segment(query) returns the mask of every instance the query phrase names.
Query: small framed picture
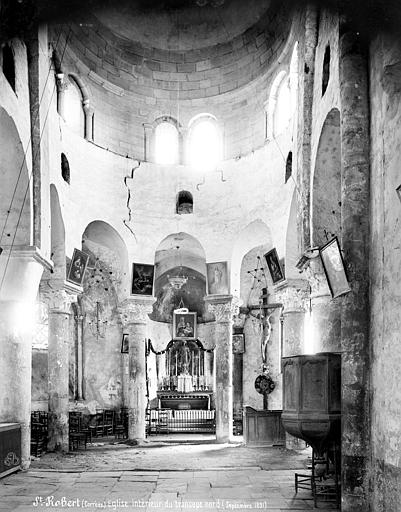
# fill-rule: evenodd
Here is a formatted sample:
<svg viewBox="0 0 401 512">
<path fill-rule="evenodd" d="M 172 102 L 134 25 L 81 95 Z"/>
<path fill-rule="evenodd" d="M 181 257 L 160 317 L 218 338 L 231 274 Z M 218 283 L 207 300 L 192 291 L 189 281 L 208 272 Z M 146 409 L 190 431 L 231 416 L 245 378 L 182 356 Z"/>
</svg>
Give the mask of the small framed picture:
<svg viewBox="0 0 401 512">
<path fill-rule="evenodd" d="M 244 334 L 233 334 L 232 339 L 232 350 L 233 354 L 243 354 L 245 351 L 245 343 Z"/>
<path fill-rule="evenodd" d="M 196 339 L 197 317 L 197 313 L 195 312 L 182 313 L 178 312 L 174 312 L 173 321 L 173 339 L 179 339 L 194 340 Z"/>
<path fill-rule="evenodd" d="M 274 285 L 275 284 L 285 279 L 284 272 L 279 261 L 276 249 L 274 248 L 268 252 L 264 256 Z"/>
<path fill-rule="evenodd" d="M 344 262 L 341 253 L 339 243 L 337 237 L 335 237 L 318 250 L 319 251 L 323 266 L 331 293 L 333 298 L 337 297 L 350 292 L 350 289 L 345 270 Z"/>
<path fill-rule="evenodd" d="M 229 294 L 228 275 L 228 269 L 227 262 L 217 262 L 215 263 L 207 263 L 207 270 L 208 292 L 210 294 Z"/>
<path fill-rule="evenodd" d="M 74 249 L 72 259 L 69 268 L 67 276 L 67 280 L 76 284 L 82 287 L 85 272 L 88 262 L 90 256 L 77 249 Z"/>
<path fill-rule="evenodd" d="M 134 263 L 133 262 L 132 285 L 131 293 L 134 295 L 143 295 L 152 296 L 153 292 L 154 269 L 154 265 Z"/>
<path fill-rule="evenodd" d="M 129 335 L 127 334 L 123 334 L 122 338 L 121 347 L 121 353 L 128 354 L 129 352 Z"/>
</svg>

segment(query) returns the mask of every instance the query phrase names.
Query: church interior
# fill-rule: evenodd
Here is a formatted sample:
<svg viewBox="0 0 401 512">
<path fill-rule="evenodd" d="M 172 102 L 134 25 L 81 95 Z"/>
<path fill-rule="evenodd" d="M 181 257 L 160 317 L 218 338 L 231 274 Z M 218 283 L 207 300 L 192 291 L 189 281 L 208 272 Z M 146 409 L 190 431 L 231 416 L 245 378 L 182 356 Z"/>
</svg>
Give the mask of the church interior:
<svg viewBox="0 0 401 512">
<path fill-rule="evenodd" d="M 0 0 L 0 459 L 2 477 L 19 468 L 29 473 L 32 456 L 45 451 L 66 454 L 99 436 L 115 436 L 132 446 L 141 446 L 155 435 L 208 434 L 218 445 L 243 437 L 245 443 L 267 442 L 296 452 L 312 446 L 312 463 L 322 461 L 340 507 L 347 512 L 401 511 L 401 393 L 398 379 L 401 362 L 400 328 L 401 280 L 400 252 L 401 176 L 401 62 L 400 13 L 395 2 L 323 2 L 259 0 L 172 0 L 90 1 Z M 316 494 L 322 479 L 312 469 L 309 485 Z"/>
</svg>

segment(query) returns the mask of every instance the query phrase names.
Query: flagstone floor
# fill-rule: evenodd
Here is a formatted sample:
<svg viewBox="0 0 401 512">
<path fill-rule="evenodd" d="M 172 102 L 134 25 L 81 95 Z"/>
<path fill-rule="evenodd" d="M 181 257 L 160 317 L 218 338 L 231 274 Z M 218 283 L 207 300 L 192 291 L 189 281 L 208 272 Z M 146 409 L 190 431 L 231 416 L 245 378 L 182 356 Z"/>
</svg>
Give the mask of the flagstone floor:
<svg viewBox="0 0 401 512">
<path fill-rule="evenodd" d="M 218 445 L 207 439 L 194 439 L 188 442 L 153 438 L 151 442 L 138 446 L 100 442 L 88 445 L 88 449 L 66 454 L 47 454 L 33 461 L 29 471 L 12 474 L 0 481 L 0 512 L 49 510 L 53 512 L 80 511 L 100 511 L 114 512 L 131 511 L 142 512 L 169 511 L 173 512 L 195 510 L 203 512 L 236 510 L 297 511 L 314 509 L 311 493 L 307 490 L 294 492 L 294 472 L 304 469 L 308 452 L 296 453 L 280 448 L 246 447 L 241 444 Z M 319 510 L 335 509 L 332 503 L 318 502 Z"/>
</svg>

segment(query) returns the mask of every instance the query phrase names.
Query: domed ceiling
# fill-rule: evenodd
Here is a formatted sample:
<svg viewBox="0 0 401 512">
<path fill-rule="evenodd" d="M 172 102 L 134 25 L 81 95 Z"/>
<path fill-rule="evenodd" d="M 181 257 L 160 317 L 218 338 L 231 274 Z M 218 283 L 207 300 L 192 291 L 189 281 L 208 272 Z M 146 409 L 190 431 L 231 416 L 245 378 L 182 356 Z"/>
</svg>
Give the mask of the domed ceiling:
<svg viewBox="0 0 401 512">
<path fill-rule="evenodd" d="M 141 43 L 143 46 L 163 49 L 180 50 L 196 49 L 225 42 L 243 33 L 250 27 L 259 21 L 270 5 L 270 0 L 226 0 L 220 5 L 216 5 L 216 0 L 209 2 L 205 0 L 187 0 L 179 2 L 134 2 L 102 7 L 95 11 L 97 20 L 120 38 Z"/>
</svg>

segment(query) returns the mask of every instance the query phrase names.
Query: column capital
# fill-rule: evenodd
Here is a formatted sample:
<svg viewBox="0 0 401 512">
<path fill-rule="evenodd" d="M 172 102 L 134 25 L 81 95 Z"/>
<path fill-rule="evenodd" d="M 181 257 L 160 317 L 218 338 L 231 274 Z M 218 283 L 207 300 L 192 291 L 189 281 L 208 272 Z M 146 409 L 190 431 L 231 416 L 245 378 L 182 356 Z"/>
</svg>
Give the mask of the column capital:
<svg viewBox="0 0 401 512">
<path fill-rule="evenodd" d="M 289 279 L 275 287 L 275 292 L 278 302 L 283 303 L 283 314 L 293 312 L 305 312 L 307 309 L 307 302 L 309 298 L 310 284 L 306 279 Z"/>
<path fill-rule="evenodd" d="M 118 308 L 120 313 L 122 322 L 124 326 L 131 324 L 146 324 L 148 320 L 148 315 L 152 312 L 155 299 L 153 296 L 139 296 L 135 297 L 131 297 L 123 301 Z"/>
<path fill-rule="evenodd" d="M 83 292 L 83 288 L 72 283 L 62 280 L 43 280 L 40 284 L 40 293 L 44 300 L 47 304 L 50 311 L 69 314 L 71 304 L 77 301 L 77 296 Z"/>
<path fill-rule="evenodd" d="M 205 302 L 207 306 L 207 311 L 215 317 L 215 321 L 220 322 L 218 323 L 231 322 L 234 315 L 238 315 L 239 311 L 240 301 L 237 297 L 233 297 L 232 295 L 210 295 L 205 297 Z"/>
</svg>

